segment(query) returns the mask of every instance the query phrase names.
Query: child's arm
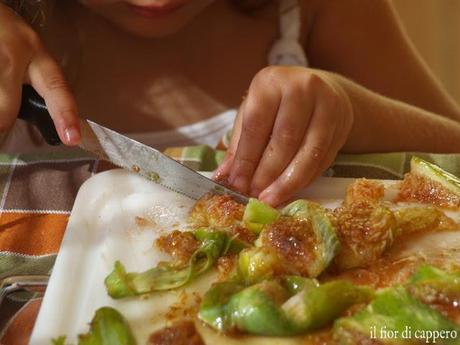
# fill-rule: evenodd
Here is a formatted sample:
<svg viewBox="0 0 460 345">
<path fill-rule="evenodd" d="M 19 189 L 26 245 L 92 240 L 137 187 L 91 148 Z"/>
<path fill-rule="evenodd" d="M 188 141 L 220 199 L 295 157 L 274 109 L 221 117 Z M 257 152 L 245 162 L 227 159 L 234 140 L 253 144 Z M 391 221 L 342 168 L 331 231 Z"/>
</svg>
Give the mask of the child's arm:
<svg viewBox="0 0 460 345">
<path fill-rule="evenodd" d="M 388 0 L 308 0 L 308 5 L 313 7 L 313 18 L 306 46 L 307 54 L 314 69 L 273 67 L 261 71 L 253 80 L 246 101 L 240 109 L 233 136 L 226 159 L 216 173 L 226 177 L 232 187 L 256 196 L 273 205 L 283 202 L 310 182 L 332 163 L 338 151 L 349 152 L 425 151 L 430 152 L 460 152 L 460 110 L 432 75 L 403 32 Z"/>
<path fill-rule="evenodd" d="M 352 104 L 354 120 L 353 125 L 346 142 L 340 151 L 352 153 L 377 152 L 404 151 L 460 153 L 460 121 L 451 119 L 449 115 L 454 117 L 455 110 L 443 116 L 415 106 L 383 96 L 361 86 L 345 78 L 335 74 L 326 73 L 345 90 Z"/>
<path fill-rule="evenodd" d="M 421 151 L 438 152 L 460 152 L 460 123 L 414 106 L 382 96 L 334 73 L 300 67 L 269 67 L 260 71 L 252 81 L 247 97 L 240 108 L 231 142 L 224 163 L 219 167 L 217 174 L 226 177 L 233 188 L 257 197 L 274 206 L 285 201 L 323 172 L 333 161 L 338 151 L 353 152 Z"/>
<path fill-rule="evenodd" d="M 460 110 L 435 78 L 410 41 L 400 24 L 389 0 L 300 0 L 313 7 L 313 20 L 305 47 L 312 67 L 338 73 L 378 93 L 419 107 L 440 115 L 460 120 Z"/>
</svg>

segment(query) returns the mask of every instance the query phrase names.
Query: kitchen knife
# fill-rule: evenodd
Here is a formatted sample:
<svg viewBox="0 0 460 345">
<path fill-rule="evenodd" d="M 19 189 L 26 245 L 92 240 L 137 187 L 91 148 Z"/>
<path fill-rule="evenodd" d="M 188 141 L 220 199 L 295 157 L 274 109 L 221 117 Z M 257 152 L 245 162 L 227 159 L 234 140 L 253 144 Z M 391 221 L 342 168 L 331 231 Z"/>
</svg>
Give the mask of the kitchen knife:
<svg viewBox="0 0 460 345">
<path fill-rule="evenodd" d="M 157 150 L 127 137 L 91 121 L 80 119 L 81 137 L 81 148 L 94 154 L 100 159 L 109 161 L 118 166 L 138 173 L 144 177 L 167 188 L 196 200 L 208 192 L 219 194 L 229 194 L 239 202 L 247 203 L 248 198 L 227 188 L 183 165 Z M 39 130 L 47 142 L 52 145 L 57 145 L 61 143 L 44 101 L 31 86 L 24 86 L 19 118 L 34 124 Z"/>
</svg>

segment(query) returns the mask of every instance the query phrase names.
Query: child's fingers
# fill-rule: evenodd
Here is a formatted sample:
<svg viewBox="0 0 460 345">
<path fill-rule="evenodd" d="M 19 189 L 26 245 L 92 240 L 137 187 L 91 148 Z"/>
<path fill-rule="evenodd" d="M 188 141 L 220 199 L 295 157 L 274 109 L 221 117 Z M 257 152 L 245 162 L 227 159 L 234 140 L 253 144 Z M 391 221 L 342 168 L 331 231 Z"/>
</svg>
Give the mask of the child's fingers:
<svg viewBox="0 0 460 345">
<path fill-rule="evenodd" d="M 229 179 L 230 186 L 243 193 L 247 193 L 251 181 L 260 159 L 269 140 L 281 98 L 279 89 L 273 85 L 271 87 L 257 78 L 255 78 L 251 86 L 243 108 L 241 133 L 239 139 L 231 168 Z"/>
<path fill-rule="evenodd" d="M 333 143 L 336 125 L 336 121 L 334 121 L 334 113 L 331 113 L 327 103 L 324 102 L 317 105 L 312 117 L 312 119 L 301 147 L 291 162 L 281 175 L 267 188 L 260 194 L 259 198 L 270 205 L 276 206 L 290 198 L 303 187 L 310 183 L 316 174 L 320 167 L 325 165 L 324 161 L 330 159 L 330 149 Z"/>
<path fill-rule="evenodd" d="M 45 100 L 60 137 L 65 144 L 77 144 L 80 138 L 79 133 L 79 123 L 76 110 L 76 104 L 74 99 L 67 87 L 62 73 L 59 67 L 45 50 L 36 32 L 23 21 L 12 10 L 0 4 L 0 17 L 2 24 L 0 28 L 0 128 L 5 129 L 12 125 L 13 121 L 17 117 L 20 104 L 21 92 L 23 83 L 30 83 Z"/>
<path fill-rule="evenodd" d="M 232 129 L 232 133 L 230 141 L 224 160 L 220 165 L 215 171 L 213 175 L 213 179 L 218 180 L 224 180 L 228 179 L 237 148 L 239 140 L 241 134 L 242 120 L 242 115 L 245 102 L 243 101 L 238 111 L 238 113 L 235 119 L 233 128 Z"/>
<path fill-rule="evenodd" d="M 256 197 L 267 187 L 280 176 L 296 154 L 301 144 L 308 126 L 313 108 L 314 100 L 311 93 L 305 92 L 300 88 L 292 88 L 291 90 L 287 90 L 283 95 L 270 140 L 265 150 L 257 168 L 251 183 L 250 195 Z"/>
<path fill-rule="evenodd" d="M 28 69 L 28 74 L 31 84 L 44 99 L 61 140 L 65 145 L 77 145 L 80 141 L 80 134 L 79 121 L 77 111 L 76 102 L 68 87 L 62 72 L 56 62 L 44 50 L 40 50 L 33 58 Z"/>
</svg>

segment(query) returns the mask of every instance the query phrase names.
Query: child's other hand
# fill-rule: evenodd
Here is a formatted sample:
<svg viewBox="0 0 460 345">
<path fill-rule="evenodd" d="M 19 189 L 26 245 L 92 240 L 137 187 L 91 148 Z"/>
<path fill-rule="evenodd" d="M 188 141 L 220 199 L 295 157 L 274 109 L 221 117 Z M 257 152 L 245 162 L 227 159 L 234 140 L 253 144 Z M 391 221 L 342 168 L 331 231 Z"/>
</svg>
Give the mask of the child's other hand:
<svg viewBox="0 0 460 345">
<path fill-rule="evenodd" d="M 22 84 L 31 84 L 45 100 L 59 135 L 63 143 L 70 145 L 78 144 L 80 138 L 76 104 L 73 96 L 68 88 L 64 77 L 58 65 L 45 49 L 38 36 L 24 21 L 11 10 L 5 6 L 0 4 L 0 132 L 7 131 L 14 123 L 20 107 Z"/>
<path fill-rule="evenodd" d="M 300 67 L 267 67 L 258 73 L 252 81 L 247 96 L 240 108 L 235 124 L 232 139 L 225 160 L 215 173 L 216 178 L 226 178 L 230 187 L 260 199 L 274 206 L 284 202 L 322 173 L 333 161 L 345 142 L 353 124 L 353 112 L 349 98 L 340 85 L 334 81 L 334 74 Z"/>
</svg>

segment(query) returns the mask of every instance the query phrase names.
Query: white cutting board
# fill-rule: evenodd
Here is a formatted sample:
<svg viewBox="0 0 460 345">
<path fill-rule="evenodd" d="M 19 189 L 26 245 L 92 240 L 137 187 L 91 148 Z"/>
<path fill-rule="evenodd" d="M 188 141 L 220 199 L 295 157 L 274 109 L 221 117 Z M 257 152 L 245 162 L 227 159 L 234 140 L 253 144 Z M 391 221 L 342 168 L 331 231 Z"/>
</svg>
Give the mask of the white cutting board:
<svg viewBox="0 0 460 345">
<path fill-rule="evenodd" d="M 154 248 L 154 240 L 163 233 L 184 223 L 188 212 L 194 201 L 160 186 L 126 170 L 112 170 L 95 175 L 83 184 L 78 193 L 69 222 L 38 317 L 31 339 L 30 345 L 50 345 L 50 339 L 62 335 L 68 335 L 68 343 L 76 343 L 76 334 L 87 332 L 89 323 L 96 309 L 102 306 L 114 306 L 128 319 L 139 344 L 145 344 L 151 331 L 155 318 L 161 311 L 156 299 L 114 301 L 106 293 L 103 280 L 112 269 L 115 261 L 120 259 L 128 271 L 143 271 L 152 267 L 160 260 L 169 259 Z M 345 194 L 346 188 L 354 179 L 334 178 L 320 178 L 299 195 L 320 201 L 327 207 L 335 207 Z M 207 289 L 203 284 L 210 284 L 206 279 L 198 280 L 189 289 Z M 160 298 L 173 302 L 178 297 L 170 293 L 161 293 Z M 135 217 L 141 217 L 149 221 L 147 225 L 139 225 Z"/>
</svg>

